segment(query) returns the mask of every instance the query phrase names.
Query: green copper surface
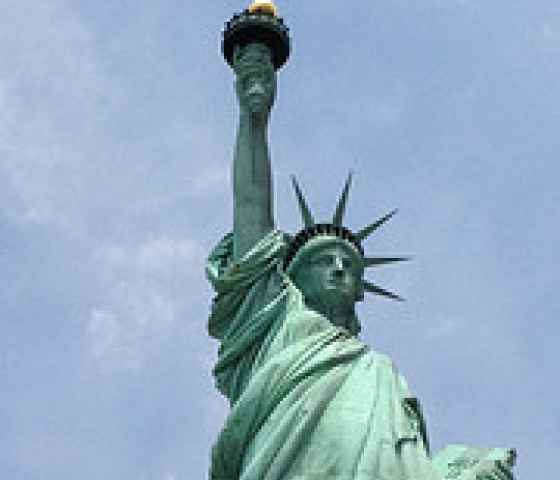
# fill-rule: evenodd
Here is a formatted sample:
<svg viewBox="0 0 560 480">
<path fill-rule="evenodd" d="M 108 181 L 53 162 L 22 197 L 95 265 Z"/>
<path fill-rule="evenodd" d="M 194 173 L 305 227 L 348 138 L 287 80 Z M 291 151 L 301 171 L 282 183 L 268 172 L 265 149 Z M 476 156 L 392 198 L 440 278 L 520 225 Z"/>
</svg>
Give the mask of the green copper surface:
<svg viewBox="0 0 560 480">
<path fill-rule="evenodd" d="M 351 180 L 349 176 L 330 225 L 317 225 L 298 185 L 293 181 L 306 229 L 294 238 L 275 228 L 271 163 L 267 139 L 270 114 L 276 96 L 276 73 L 273 55 L 268 44 L 251 42 L 232 46 L 231 62 L 236 76 L 236 90 L 239 103 L 239 123 L 233 163 L 234 231 L 224 237 L 210 254 L 207 265 L 207 276 L 216 292 L 208 325 L 210 335 L 221 343 L 214 372 L 217 387 L 228 399 L 232 408 L 213 449 L 210 476 L 211 480 L 512 480 L 513 450 L 451 446 L 434 455 L 429 452 L 427 429 L 420 404 L 408 387 L 406 382 L 388 357 L 374 351 L 357 337 L 361 329 L 354 306 L 364 299 L 364 291 L 400 300 L 399 296 L 365 279 L 366 268 L 407 260 L 402 257 L 367 257 L 349 230 L 342 227 Z M 394 211 L 357 233 L 359 240 L 365 239 L 394 215 Z M 286 263 L 290 251 L 295 255 Z"/>
</svg>

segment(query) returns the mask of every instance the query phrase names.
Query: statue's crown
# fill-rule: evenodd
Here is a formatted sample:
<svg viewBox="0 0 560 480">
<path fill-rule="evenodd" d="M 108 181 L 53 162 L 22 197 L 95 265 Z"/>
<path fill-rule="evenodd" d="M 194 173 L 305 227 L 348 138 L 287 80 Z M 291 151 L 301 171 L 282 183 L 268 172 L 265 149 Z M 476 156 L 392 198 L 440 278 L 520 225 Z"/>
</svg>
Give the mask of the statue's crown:
<svg viewBox="0 0 560 480">
<path fill-rule="evenodd" d="M 310 245 L 312 240 L 321 237 L 331 237 L 335 240 L 344 242 L 351 247 L 360 258 L 366 268 L 384 265 L 409 260 L 405 257 L 366 257 L 361 243 L 396 214 L 397 210 L 392 211 L 357 232 L 354 232 L 342 224 L 352 181 L 352 172 L 346 182 L 331 222 L 327 223 L 316 223 L 313 215 L 306 201 L 302 191 L 295 177 L 291 177 L 304 224 L 304 228 L 294 236 L 289 245 L 284 261 L 284 271 L 289 271 L 305 253 L 306 248 Z M 364 287 L 365 291 L 397 300 L 403 300 L 400 296 L 368 281 L 364 281 Z"/>
</svg>

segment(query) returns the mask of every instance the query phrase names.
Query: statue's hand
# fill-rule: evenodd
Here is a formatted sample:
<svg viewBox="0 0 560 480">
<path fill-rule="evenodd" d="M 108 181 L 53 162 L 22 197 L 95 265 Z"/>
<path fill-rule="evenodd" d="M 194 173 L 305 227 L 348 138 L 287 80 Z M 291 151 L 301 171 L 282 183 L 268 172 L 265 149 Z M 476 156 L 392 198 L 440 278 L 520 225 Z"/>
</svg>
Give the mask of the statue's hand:
<svg viewBox="0 0 560 480">
<path fill-rule="evenodd" d="M 241 113 L 242 116 L 256 120 L 262 124 L 267 124 L 274 101 L 275 93 L 275 86 L 273 80 L 268 79 L 266 74 L 253 71 L 239 73 L 236 83 L 236 91 Z"/>
<path fill-rule="evenodd" d="M 241 115 L 256 120 L 267 122 L 275 99 L 276 91 L 276 74 L 271 59 L 271 54 L 267 47 L 260 44 L 251 44 L 240 50 L 236 56 L 235 66 L 236 76 L 236 91 L 241 111 Z"/>
<path fill-rule="evenodd" d="M 462 445 L 451 445 L 438 452 L 434 459 L 434 465 L 444 480 L 514 480 L 512 470 L 516 462 L 516 452 L 514 449 L 498 448 L 491 448 L 487 449 L 470 447 Z"/>
<path fill-rule="evenodd" d="M 511 469 L 506 466 L 501 462 L 497 461 L 498 462 L 482 462 L 476 470 L 476 480 L 514 480 L 513 473 L 512 475 Z"/>
</svg>

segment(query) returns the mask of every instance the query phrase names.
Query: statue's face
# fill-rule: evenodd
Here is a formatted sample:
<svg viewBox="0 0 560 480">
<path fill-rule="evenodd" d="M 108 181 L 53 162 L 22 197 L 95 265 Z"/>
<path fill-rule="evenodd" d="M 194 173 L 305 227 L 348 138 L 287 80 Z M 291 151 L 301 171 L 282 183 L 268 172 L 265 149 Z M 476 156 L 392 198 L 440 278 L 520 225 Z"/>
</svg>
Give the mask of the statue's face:
<svg viewBox="0 0 560 480">
<path fill-rule="evenodd" d="M 236 66 L 237 75 L 236 86 L 237 94 L 241 105 L 251 113 L 255 114 L 268 112 L 272 107 L 276 93 L 276 76 L 268 50 L 260 45 L 250 45 L 241 53 L 240 60 Z"/>
<path fill-rule="evenodd" d="M 310 252 L 309 256 L 299 265 L 294 275 L 294 281 L 300 289 L 308 303 L 326 310 L 353 310 L 355 302 L 363 300 L 363 262 L 350 248 L 344 246 L 337 242 L 327 244 Z"/>
</svg>

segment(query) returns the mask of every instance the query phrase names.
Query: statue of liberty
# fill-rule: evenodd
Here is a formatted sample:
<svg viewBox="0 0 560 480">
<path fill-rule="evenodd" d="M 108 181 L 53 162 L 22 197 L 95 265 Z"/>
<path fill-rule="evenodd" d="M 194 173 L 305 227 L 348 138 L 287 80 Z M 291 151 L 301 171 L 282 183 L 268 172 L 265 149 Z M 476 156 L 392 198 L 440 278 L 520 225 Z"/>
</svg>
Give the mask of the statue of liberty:
<svg viewBox="0 0 560 480">
<path fill-rule="evenodd" d="M 420 405 L 388 356 L 375 352 L 358 338 L 361 327 L 354 307 L 368 292 L 399 301 L 401 297 L 365 279 L 366 269 L 404 260 L 398 257 L 374 258 L 365 255 L 363 242 L 394 215 L 394 211 L 356 232 L 343 225 L 352 177 L 348 178 L 329 222 L 317 223 L 297 181 L 292 179 L 304 226 L 300 232 L 292 236 L 277 229 L 274 218 L 272 174 L 267 137 L 270 113 L 275 99 L 278 70 L 286 63 L 291 49 L 288 30 L 272 2 L 260 0 L 227 23 L 222 46 L 224 55 L 235 72 L 240 115 L 233 165 L 234 231 L 223 238 L 209 256 L 206 273 L 216 292 L 208 327 L 210 335 L 220 342 L 219 355 L 214 371 L 217 388 L 229 399 L 231 411 L 213 449 L 210 477 L 214 480 L 511 480 L 515 455 L 512 450 L 451 446 L 433 457 L 430 452 L 426 427 Z"/>
</svg>

